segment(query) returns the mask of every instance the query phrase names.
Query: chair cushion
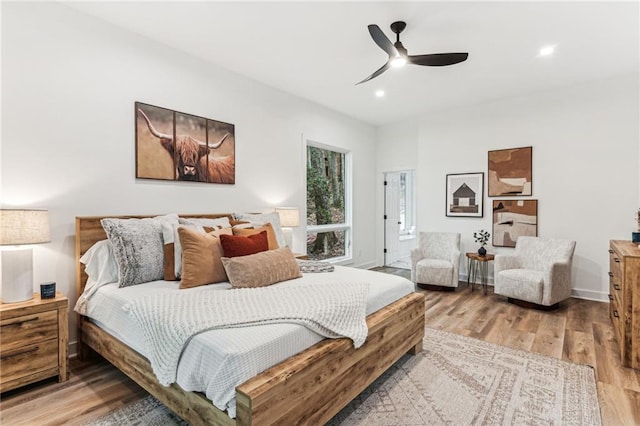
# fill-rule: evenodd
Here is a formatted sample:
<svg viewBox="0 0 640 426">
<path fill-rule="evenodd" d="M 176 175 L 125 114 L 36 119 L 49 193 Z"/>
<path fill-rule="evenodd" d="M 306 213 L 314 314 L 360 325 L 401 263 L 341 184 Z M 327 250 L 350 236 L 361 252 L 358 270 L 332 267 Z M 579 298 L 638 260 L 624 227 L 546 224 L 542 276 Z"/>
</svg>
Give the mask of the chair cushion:
<svg viewBox="0 0 640 426">
<path fill-rule="evenodd" d="M 543 290 L 544 282 L 543 273 L 539 271 L 524 269 L 507 269 L 499 272 L 496 277 L 494 290 L 496 294 L 500 294 L 509 297 L 538 304 L 542 304 Z"/>
<path fill-rule="evenodd" d="M 422 259 L 416 263 L 416 283 L 455 287 L 457 286 L 457 281 L 454 283 L 452 279 L 453 273 L 453 266 L 451 262 L 445 260 L 431 259 Z"/>
</svg>

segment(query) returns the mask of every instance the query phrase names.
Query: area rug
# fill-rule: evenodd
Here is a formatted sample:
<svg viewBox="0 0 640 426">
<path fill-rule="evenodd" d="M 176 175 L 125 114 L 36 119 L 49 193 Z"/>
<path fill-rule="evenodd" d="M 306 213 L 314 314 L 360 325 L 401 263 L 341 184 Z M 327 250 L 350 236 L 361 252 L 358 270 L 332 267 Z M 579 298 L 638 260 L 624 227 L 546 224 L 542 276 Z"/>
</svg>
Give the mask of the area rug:
<svg viewBox="0 0 640 426">
<path fill-rule="evenodd" d="M 600 425 L 601 421 L 593 369 L 588 366 L 575 364 L 528 352 L 512 349 L 471 338 L 427 328 L 423 352 L 416 356 L 404 356 L 329 422 L 331 426 L 350 425 L 473 425 Z M 92 425 L 180 425 L 185 424 L 151 396 L 88 423 Z"/>
</svg>

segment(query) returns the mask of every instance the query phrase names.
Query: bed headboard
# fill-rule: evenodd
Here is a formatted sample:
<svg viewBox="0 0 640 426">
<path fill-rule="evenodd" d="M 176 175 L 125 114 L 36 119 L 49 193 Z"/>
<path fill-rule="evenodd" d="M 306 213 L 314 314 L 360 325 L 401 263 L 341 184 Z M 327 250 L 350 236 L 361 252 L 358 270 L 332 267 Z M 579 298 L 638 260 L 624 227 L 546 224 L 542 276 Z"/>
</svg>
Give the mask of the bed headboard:
<svg viewBox="0 0 640 426">
<path fill-rule="evenodd" d="M 88 277 L 84 271 L 84 266 L 79 260 L 86 251 L 94 244 L 99 241 L 107 238 L 100 221 L 104 218 L 120 218 L 124 219 L 131 218 L 150 218 L 158 215 L 110 215 L 106 216 L 76 217 L 75 253 L 76 271 L 76 287 L 78 297 L 84 290 Z M 179 217 L 192 218 L 214 218 L 227 217 L 232 220 L 231 213 L 219 213 L 217 214 L 180 214 Z"/>
</svg>

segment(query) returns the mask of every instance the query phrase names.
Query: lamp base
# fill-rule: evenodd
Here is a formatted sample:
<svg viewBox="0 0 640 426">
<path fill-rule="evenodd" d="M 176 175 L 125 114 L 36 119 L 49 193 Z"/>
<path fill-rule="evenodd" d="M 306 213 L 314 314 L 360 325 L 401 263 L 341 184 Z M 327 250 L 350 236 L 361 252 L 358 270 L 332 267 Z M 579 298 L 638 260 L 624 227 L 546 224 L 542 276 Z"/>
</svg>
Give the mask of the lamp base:
<svg viewBox="0 0 640 426">
<path fill-rule="evenodd" d="M 2 278 L 0 300 L 4 303 L 13 303 L 26 301 L 33 299 L 33 251 L 32 247 L 22 248 L 16 249 L 5 249 L 0 252 L 2 259 Z"/>
</svg>

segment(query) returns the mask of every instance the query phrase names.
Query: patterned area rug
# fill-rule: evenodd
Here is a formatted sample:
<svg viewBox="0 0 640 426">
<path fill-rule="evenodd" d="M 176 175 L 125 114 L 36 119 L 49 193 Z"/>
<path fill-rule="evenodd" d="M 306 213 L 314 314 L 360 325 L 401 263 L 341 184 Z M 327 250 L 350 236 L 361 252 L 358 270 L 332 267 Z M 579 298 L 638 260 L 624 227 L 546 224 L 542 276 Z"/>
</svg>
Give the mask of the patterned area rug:
<svg viewBox="0 0 640 426">
<path fill-rule="evenodd" d="M 426 328 L 424 351 L 417 356 L 405 356 L 394 365 L 329 422 L 330 426 L 345 425 L 475 425 L 492 424 L 541 425 L 601 425 L 601 420 L 593 369 L 588 366 L 574 364 L 553 358 L 508 348 L 466 337 Z M 89 424 L 94 425 L 179 425 L 185 424 L 151 396 L 108 414 Z"/>
</svg>

